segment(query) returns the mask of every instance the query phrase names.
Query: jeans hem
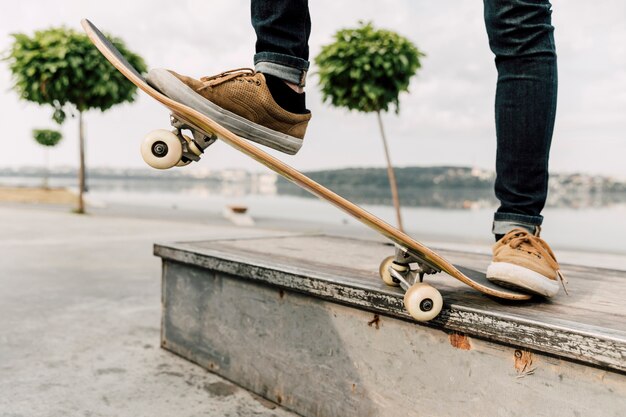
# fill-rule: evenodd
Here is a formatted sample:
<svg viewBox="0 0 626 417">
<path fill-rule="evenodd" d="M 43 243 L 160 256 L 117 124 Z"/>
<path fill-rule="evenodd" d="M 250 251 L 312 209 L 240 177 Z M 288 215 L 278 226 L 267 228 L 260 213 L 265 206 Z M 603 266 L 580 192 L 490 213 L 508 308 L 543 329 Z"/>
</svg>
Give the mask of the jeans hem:
<svg viewBox="0 0 626 417">
<path fill-rule="evenodd" d="M 516 228 L 523 228 L 534 234 L 536 234 L 543 221 L 543 216 L 536 216 L 513 213 L 502 213 L 498 212 L 494 214 L 494 219 L 492 229 L 492 233 L 496 235 L 503 235 Z"/>
<path fill-rule="evenodd" d="M 494 221 L 510 221 L 524 223 L 533 226 L 540 226 L 543 221 L 543 216 L 539 215 L 536 216 L 532 215 L 527 215 L 515 213 L 508 213 L 496 212 L 494 215 Z"/>
<path fill-rule="evenodd" d="M 304 88 L 307 73 L 310 63 L 303 59 L 283 54 L 270 52 L 263 52 L 255 54 L 254 58 L 255 70 L 261 72 L 275 76 Z"/>
</svg>

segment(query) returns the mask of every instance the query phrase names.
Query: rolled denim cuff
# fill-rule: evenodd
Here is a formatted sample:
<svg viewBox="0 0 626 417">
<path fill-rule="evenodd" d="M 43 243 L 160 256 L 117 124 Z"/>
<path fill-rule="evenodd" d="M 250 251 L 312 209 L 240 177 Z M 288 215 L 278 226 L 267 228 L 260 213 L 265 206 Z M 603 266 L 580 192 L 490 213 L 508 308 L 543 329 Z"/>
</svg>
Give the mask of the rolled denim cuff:
<svg viewBox="0 0 626 417">
<path fill-rule="evenodd" d="M 272 75 L 297 85 L 301 87 L 305 86 L 306 77 L 310 62 L 303 59 L 278 53 L 270 52 L 259 52 L 254 57 L 255 71 Z"/>
<path fill-rule="evenodd" d="M 495 235 L 503 235 L 516 228 L 523 228 L 527 230 L 532 234 L 536 234 L 543 221 L 543 216 L 535 216 L 512 213 L 500 213 L 498 212 L 494 214 L 494 219 L 492 229 L 492 233 Z"/>
</svg>

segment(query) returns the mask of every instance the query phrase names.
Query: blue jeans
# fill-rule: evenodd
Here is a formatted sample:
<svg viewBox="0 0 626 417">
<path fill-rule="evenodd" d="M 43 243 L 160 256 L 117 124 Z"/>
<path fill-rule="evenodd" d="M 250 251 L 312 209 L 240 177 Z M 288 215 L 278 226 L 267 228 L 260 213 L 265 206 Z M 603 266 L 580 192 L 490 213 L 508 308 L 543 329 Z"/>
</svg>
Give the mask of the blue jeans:
<svg viewBox="0 0 626 417">
<path fill-rule="evenodd" d="M 484 0 L 484 17 L 491 50 L 494 54 L 498 74 L 495 107 L 497 142 L 495 193 L 501 204 L 494 215 L 493 233 L 498 235 L 520 226 L 533 231 L 544 221 L 541 212 L 546 202 L 548 187 L 548 161 L 556 110 L 557 86 L 557 67 L 555 46 L 551 21 L 551 3 L 547 0 Z M 308 42 L 311 26 L 307 0 L 252 0 L 252 23 L 257 35 L 255 66 L 257 71 L 268 73 L 304 87 L 308 67 Z"/>
<path fill-rule="evenodd" d="M 309 66 L 309 49 L 308 42 L 311 30 L 311 23 L 307 0 L 251 0 L 251 7 L 252 24 L 257 35 L 256 50 L 254 61 L 256 71 L 271 74 L 298 85 L 304 87 Z"/>
</svg>

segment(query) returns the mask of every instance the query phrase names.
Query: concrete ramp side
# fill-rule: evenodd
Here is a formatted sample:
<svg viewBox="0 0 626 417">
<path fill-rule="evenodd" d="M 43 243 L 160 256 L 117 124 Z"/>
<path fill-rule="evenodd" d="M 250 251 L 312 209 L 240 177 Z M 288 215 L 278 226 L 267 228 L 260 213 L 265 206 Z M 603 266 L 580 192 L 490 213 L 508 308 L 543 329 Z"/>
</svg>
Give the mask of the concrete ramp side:
<svg viewBox="0 0 626 417">
<path fill-rule="evenodd" d="M 163 259 L 163 301 L 162 346 L 185 358 L 303 416 L 350 416 L 567 415 L 622 415 L 626 407 L 626 312 L 619 296 L 626 287 L 626 272 L 566 266 L 572 295 L 562 295 L 552 302 L 502 303 L 482 295 L 446 276 L 432 276 L 429 281 L 442 291 L 445 304 L 441 316 L 426 325 L 413 322 L 403 308 L 401 292 L 384 285 L 377 275 L 379 261 L 393 252 L 392 246 L 375 242 L 325 236 L 308 235 L 194 242 L 155 245 L 155 254 Z M 445 251 L 441 253 L 456 263 L 483 270 L 490 260 L 482 255 Z"/>
</svg>

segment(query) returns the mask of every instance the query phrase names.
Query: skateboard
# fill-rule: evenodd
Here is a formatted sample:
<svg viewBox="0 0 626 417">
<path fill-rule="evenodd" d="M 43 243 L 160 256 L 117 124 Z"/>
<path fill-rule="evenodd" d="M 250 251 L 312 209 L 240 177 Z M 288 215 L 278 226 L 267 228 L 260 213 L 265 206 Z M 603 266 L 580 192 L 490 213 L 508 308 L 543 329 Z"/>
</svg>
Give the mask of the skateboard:
<svg viewBox="0 0 626 417">
<path fill-rule="evenodd" d="M 403 232 L 392 226 L 353 203 L 331 191 L 280 160 L 268 154 L 248 141 L 236 135 L 201 113 L 167 97 L 149 85 L 140 73 L 136 71 L 95 25 L 84 18 L 81 23 L 91 41 L 111 64 L 142 91 L 166 107 L 171 113 L 170 120 L 173 130 L 158 129 L 148 134 L 141 145 L 141 154 L 146 163 L 154 168 L 163 169 L 185 165 L 199 160 L 205 150 L 219 139 L 318 197 L 327 201 L 385 237 L 395 244 L 395 255 L 386 258 L 380 263 L 379 274 L 386 285 L 401 287 L 404 292 L 404 304 L 409 314 L 417 321 L 428 321 L 434 319 L 441 311 L 443 304 L 442 296 L 438 290 L 424 281 L 424 276 L 443 272 L 482 293 L 499 299 L 523 301 L 532 298 L 529 294 L 499 287 L 487 280 L 484 273 L 454 265 L 435 252 Z M 191 132 L 192 137 L 186 136 L 184 132 Z"/>
</svg>

